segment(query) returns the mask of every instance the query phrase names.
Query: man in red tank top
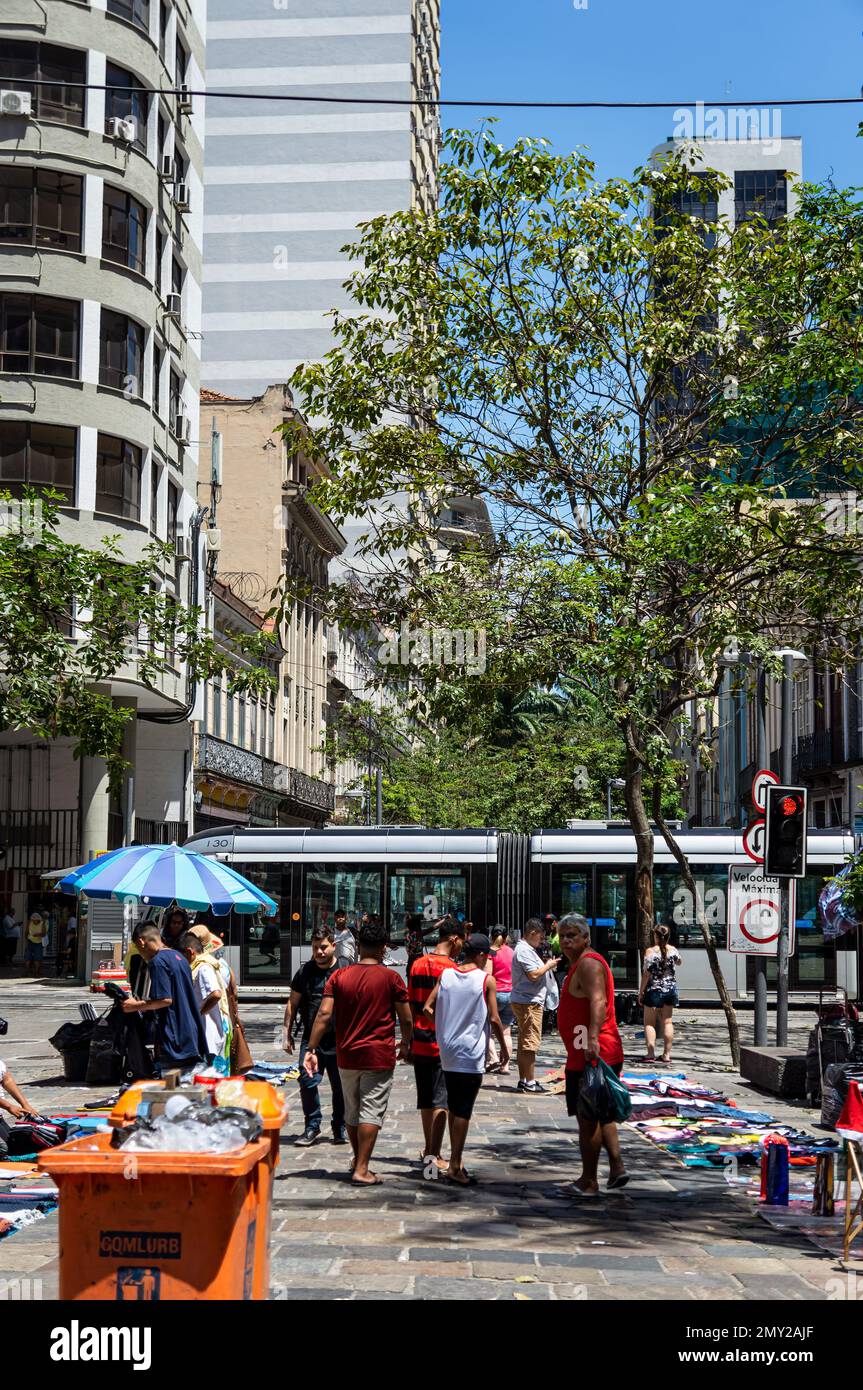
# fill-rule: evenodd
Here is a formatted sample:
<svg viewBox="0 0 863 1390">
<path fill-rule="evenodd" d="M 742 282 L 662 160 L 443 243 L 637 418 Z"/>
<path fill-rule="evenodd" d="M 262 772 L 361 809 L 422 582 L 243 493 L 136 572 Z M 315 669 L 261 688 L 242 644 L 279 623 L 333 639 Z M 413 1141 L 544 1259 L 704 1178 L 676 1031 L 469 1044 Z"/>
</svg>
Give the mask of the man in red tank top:
<svg viewBox="0 0 863 1390">
<path fill-rule="evenodd" d="M 585 918 L 573 913 L 561 918 L 558 928 L 560 947 L 571 965 L 562 989 L 558 1013 L 558 1029 L 567 1050 L 566 1077 L 567 1112 L 571 1116 L 578 1114 L 578 1094 L 585 1067 L 600 1059 L 620 1074 L 623 1061 L 623 1048 L 615 1017 L 613 977 L 605 959 L 590 948 L 590 928 Z M 613 1123 L 600 1126 L 592 1119 L 579 1115 L 579 1140 L 582 1162 L 582 1174 L 569 1188 L 572 1197 L 579 1198 L 599 1197 L 598 1166 L 601 1149 L 605 1148 L 610 1162 L 609 1190 L 621 1189 L 630 1181 L 622 1160 L 617 1126 Z"/>
</svg>

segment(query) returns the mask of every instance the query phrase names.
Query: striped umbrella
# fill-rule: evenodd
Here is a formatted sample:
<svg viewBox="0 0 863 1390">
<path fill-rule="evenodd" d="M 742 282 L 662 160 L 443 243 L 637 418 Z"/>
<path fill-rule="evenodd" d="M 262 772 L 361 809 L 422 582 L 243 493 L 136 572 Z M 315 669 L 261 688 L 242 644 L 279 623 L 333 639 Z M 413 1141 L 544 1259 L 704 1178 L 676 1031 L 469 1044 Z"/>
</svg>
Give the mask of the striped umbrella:
<svg viewBox="0 0 863 1390">
<path fill-rule="evenodd" d="M 121 900 L 132 898 L 146 905 L 169 906 L 175 903 L 184 908 L 202 910 L 209 908 L 216 914 L 264 912 L 268 916 L 277 912 L 277 902 L 232 868 L 213 858 L 172 845 L 130 846 L 106 853 L 66 875 L 57 885 L 59 892 L 86 893 L 88 897 Z"/>
</svg>

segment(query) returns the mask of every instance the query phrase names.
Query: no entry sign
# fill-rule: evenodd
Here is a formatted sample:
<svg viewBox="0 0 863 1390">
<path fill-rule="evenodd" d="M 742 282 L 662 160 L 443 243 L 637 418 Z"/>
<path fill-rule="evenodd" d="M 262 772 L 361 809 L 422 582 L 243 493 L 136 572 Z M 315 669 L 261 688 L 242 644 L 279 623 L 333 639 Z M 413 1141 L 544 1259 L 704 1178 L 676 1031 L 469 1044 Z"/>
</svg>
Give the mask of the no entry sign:
<svg viewBox="0 0 863 1390">
<path fill-rule="evenodd" d="M 728 950 L 735 953 L 763 956 L 776 956 L 781 920 L 781 887 L 779 879 L 764 877 L 759 870 L 743 864 L 729 866 L 728 897 Z M 793 953 L 794 941 L 795 895 L 792 883 L 789 897 L 791 926 L 789 949 Z"/>
</svg>

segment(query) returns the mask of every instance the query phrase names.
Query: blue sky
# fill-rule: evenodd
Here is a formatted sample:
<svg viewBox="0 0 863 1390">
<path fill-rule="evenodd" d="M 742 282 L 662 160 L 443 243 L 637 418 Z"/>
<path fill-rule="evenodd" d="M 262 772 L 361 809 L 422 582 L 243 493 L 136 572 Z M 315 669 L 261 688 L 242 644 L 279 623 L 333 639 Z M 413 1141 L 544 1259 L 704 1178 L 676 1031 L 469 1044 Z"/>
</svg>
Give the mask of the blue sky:
<svg viewBox="0 0 863 1390">
<path fill-rule="evenodd" d="M 596 160 L 600 176 L 627 175 L 673 130 L 672 107 L 699 100 L 744 104 L 792 97 L 859 96 L 863 77 L 863 4 L 856 0 L 701 0 L 587 0 L 588 9 L 576 9 L 572 0 L 442 0 L 443 97 L 566 100 L 671 100 L 668 111 L 627 112 L 527 111 L 501 112 L 500 138 L 508 141 L 523 133 L 546 136 L 558 151 L 586 144 Z M 863 140 L 855 138 L 863 107 L 787 108 L 781 111 L 781 134 L 804 137 L 804 176 L 815 181 L 833 177 L 838 185 L 863 185 Z M 447 108 L 442 115 L 444 125 L 475 125 L 483 113 Z"/>
</svg>

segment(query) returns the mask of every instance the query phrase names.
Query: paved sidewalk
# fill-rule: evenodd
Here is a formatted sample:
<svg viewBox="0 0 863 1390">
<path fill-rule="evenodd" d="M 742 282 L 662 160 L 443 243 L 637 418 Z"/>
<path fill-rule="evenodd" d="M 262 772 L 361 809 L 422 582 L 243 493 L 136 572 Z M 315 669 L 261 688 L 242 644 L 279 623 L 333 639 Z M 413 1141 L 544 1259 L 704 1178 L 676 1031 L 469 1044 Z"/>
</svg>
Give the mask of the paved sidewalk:
<svg viewBox="0 0 863 1390">
<path fill-rule="evenodd" d="M 309 1150 L 293 1147 L 303 1122 L 294 1084 L 287 1087 L 291 1110 L 275 1187 L 272 1251 L 272 1297 L 280 1299 L 332 1298 L 669 1300 L 825 1299 L 840 1270 L 837 1262 L 800 1235 L 772 1230 L 718 1171 L 685 1168 L 630 1130 L 623 1130 L 624 1155 L 634 1178 L 627 1189 L 581 1205 L 561 1196 L 556 1184 L 578 1175 L 575 1123 L 566 1117 L 563 1096 L 525 1097 L 514 1091 L 515 1079 L 488 1077 L 478 1100 L 465 1161 L 481 1183 L 468 1191 L 425 1179 L 417 1156 L 421 1145 L 411 1069 L 401 1065 L 374 1163 L 385 1184 L 358 1191 L 347 1183 L 348 1151 L 323 1140 Z M 77 1017 L 77 1001 L 93 997 L 78 988 L 0 981 L 0 1015 L 9 1018 L 10 1030 L 0 1049 L 27 1093 L 45 1110 L 96 1097 L 95 1092 L 60 1085 L 59 1060 L 44 1040 L 64 1019 Z M 705 1011 L 680 1016 L 677 1068 L 798 1124 L 812 1122 L 811 1111 L 766 1099 L 729 1072 L 724 1017 Z M 41 1279 L 43 1298 L 56 1297 L 56 1216 L 0 1242 L 0 1279 Z M 243 1013 L 254 1054 L 264 1061 L 281 1057 L 274 1044 L 278 1005 L 245 1005 Z M 542 1047 L 541 1071 L 561 1064 L 560 1046 L 552 1039 Z M 793 1041 L 806 1036 L 809 1015 L 793 1016 Z M 624 1037 L 630 1058 L 644 1051 L 631 1028 Z M 751 1016 L 741 1016 L 745 1035 L 751 1028 Z M 324 1084 L 325 1127 L 330 1096 Z"/>
</svg>

